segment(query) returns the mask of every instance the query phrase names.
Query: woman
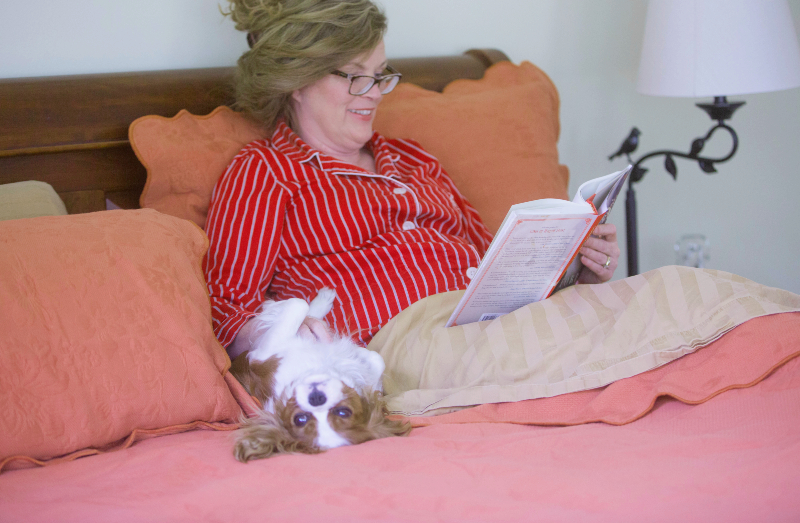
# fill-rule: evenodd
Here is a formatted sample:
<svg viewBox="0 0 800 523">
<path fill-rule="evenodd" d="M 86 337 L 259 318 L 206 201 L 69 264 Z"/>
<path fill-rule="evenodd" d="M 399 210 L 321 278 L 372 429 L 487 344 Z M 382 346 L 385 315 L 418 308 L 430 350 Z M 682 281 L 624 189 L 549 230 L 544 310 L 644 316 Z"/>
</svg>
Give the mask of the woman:
<svg viewBox="0 0 800 523">
<path fill-rule="evenodd" d="M 383 40 L 387 19 L 370 0 L 231 0 L 231 14 L 239 29 L 249 32 L 252 49 L 240 57 L 237 80 L 237 101 L 240 107 L 254 116 L 273 132 L 271 140 L 254 142 L 240 151 L 215 187 L 206 227 L 211 245 L 204 265 L 212 301 L 215 332 L 232 358 L 249 348 L 250 320 L 265 296 L 273 299 L 312 298 L 321 287 L 335 288 L 338 296 L 331 315 L 332 328 L 366 344 L 382 325 L 410 304 L 432 294 L 467 288 L 467 269 L 477 266 L 492 238 L 475 210 L 466 202 L 436 160 L 413 141 L 384 139 L 371 128 L 381 98 L 395 87 L 400 75 L 387 64 Z M 614 225 L 603 225 L 582 251 L 586 268 L 580 279 L 583 284 L 610 280 L 619 256 Z M 302 335 L 330 338 L 326 324 L 309 318 L 301 329 Z"/>
</svg>

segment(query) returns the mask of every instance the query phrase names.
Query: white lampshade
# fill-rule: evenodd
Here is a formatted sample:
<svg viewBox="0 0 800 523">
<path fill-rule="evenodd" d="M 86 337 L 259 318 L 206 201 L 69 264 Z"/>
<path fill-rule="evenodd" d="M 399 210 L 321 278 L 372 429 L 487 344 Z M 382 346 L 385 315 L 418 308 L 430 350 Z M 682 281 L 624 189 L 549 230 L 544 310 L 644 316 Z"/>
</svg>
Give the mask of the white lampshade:
<svg viewBox="0 0 800 523">
<path fill-rule="evenodd" d="M 735 95 L 782 90 L 800 86 L 800 50 L 790 9 L 786 0 L 649 0 L 637 87 L 640 93 L 659 96 L 706 97 Z"/>
</svg>

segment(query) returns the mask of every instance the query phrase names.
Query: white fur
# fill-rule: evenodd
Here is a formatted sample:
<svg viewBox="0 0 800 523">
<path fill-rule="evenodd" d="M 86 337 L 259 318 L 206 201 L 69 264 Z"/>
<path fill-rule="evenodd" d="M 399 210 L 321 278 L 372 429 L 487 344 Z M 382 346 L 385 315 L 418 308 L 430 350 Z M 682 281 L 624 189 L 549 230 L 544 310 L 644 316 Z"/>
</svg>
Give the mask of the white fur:
<svg viewBox="0 0 800 523">
<path fill-rule="evenodd" d="M 275 377 L 274 397 L 295 398 L 301 407 L 317 419 L 317 445 L 324 449 L 346 445 L 347 441 L 330 426 L 327 416 L 329 410 L 343 400 L 343 388 L 346 384 L 360 394 L 366 389 L 379 390 L 381 386 L 381 377 L 385 367 L 382 357 L 377 353 L 358 346 L 348 338 L 337 336 L 330 342 L 307 339 L 296 334 L 306 315 L 322 319 L 330 310 L 335 299 L 335 291 L 324 287 L 310 305 L 303 300 L 295 298 L 276 302 L 265 302 L 256 319 L 255 334 L 256 338 L 248 355 L 250 361 L 265 361 L 274 355 L 281 358 Z M 324 393 L 325 402 L 312 406 L 311 396 L 316 389 L 318 401 Z M 271 405 L 265 405 L 266 409 L 272 409 Z"/>
<path fill-rule="evenodd" d="M 307 314 L 309 316 L 322 320 L 324 316 L 328 314 L 332 308 L 336 295 L 335 290 L 328 288 L 322 288 L 309 305 L 309 310 Z"/>
</svg>

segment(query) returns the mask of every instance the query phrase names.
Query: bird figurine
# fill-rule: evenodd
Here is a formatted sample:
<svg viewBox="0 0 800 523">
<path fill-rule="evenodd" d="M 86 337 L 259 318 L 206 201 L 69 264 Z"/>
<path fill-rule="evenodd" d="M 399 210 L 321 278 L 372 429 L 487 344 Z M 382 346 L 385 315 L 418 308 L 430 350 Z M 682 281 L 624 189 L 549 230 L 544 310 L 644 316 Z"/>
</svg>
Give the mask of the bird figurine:
<svg viewBox="0 0 800 523">
<path fill-rule="evenodd" d="M 629 155 L 636 150 L 639 140 L 639 136 L 641 133 L 635 126 L 630 132 L 628 136 L 621 145 L 617 152 L 608 157 L 609 161 L 610 161 L 617 157 L 617 156 L 626 155 L 630 161 Z"/>
</svg>

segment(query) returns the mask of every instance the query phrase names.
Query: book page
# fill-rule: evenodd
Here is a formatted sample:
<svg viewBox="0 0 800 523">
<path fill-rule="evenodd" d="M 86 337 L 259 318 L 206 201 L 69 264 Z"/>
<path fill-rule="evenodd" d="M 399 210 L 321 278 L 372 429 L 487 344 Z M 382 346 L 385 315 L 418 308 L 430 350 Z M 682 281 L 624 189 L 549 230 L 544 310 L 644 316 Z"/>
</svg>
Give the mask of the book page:
<svg viewBox="0 0 800 523">
<path fill-rule="evenodd" d="M 592 207 L 583 201 L 575 200 L 571 202 L 565 200 L 548 198 L 516 204 L 511 206 L 509 211 L 506 215 L 498 230 L 497 236 L 503 235 L 503 230 L 509 220 L 521 215 L 532 214 L 548 215 L 559 214 L 580 214 L 592 212 Z"/>
<path fill-rule="evenodd" d="M 633 167 L 629 165 L 626 169 L 598 178 L 588 181 L 581 185 L 575 195 L 573 202 L 583 202 L 594 196 L 593 202 L 599 214 L 603 214 L 610 211 L 629 174 Z"/>
<path fill-rule="evenodd" d="M 574 256 L 582 238 L 587 235 L 596 222 L 597 216 L 580 213 L 579 215 L 515 216 L 504 232 L 502 228 L 491 250 L 487 253 L 467 291 L 448 322 L 447 326 L 464 324 L 496 317 L 545 298 L 555 286 L 559 278 Z"/>
</svg>

